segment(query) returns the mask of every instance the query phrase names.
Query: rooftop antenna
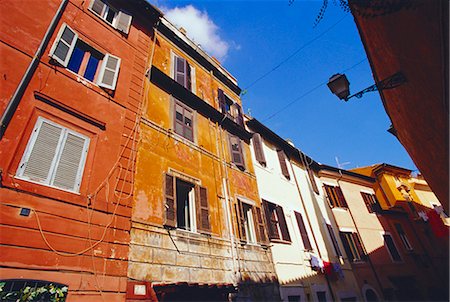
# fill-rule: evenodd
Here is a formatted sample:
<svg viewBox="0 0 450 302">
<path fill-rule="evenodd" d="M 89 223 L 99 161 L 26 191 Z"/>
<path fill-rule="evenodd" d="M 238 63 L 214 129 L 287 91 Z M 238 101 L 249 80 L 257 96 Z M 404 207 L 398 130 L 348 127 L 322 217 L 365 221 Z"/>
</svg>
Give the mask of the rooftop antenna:
<svg viewBox="0 0 450 302">
<path fill-rule="evenodd" d="M 344 169 L 344 166 L 349 164 L 352 162 L 348 162 L 340 163 L 338 158 L 339 157 L 335 156 L 335 160 L 338 168 L 340 169 Z"/>
</svg>

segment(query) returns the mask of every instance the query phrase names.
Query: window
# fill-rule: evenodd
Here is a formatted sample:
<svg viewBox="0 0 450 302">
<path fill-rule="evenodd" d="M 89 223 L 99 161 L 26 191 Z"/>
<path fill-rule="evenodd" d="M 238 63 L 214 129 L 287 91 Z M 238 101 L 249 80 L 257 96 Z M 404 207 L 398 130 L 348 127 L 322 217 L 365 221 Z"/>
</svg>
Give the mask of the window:
<svg viewBox="0 0 450 302">
<path fill-rule="evenodd" d="M 370 214 L 371 213 L 375 212 L 379 209 L 379 205 L 375 195 L 363 192 L 361 192 L 364 202 Z"/>
<path fill-rule="evenodd" d="M 189 65 L 187 60 L 172 53 L 173 69 L 173 77 L 175 81 L 190 91 L 195 92 L 195 68 Z"/>
<path fill-rule="evenodd" d="M 254 133 L 252 137 L 253 148 L 254 150 L 256 162 L 257 160 L 261 165 L 265 167 L 266 165 L 266 161 L 263 149 L 263 142 L 260 134 L 258 133 Z"/>
<path fill-rule="evenodd" d="M 305 250 L 312 250 L 312 248 L 307 232 L 302 216 L 299 212 L 296 212 L 294 211 L 297 222 L 300 232 L 303 243 Z"/>
<path fill-rule="evenodd" d="M 332 227 L 329 223 L 326 224 L 328 232 L 337 256 L 342 257 L 342 253 L 340 249 L 336 238 Z"/>
<path fill-rule="evenodd" d="M 325 190 L 327 195 L 330 206 L 331 207 L 339 207 L 346 208 L 348 207 L 345 199 L 341 189 L 337 186 L 324 185 Z"/>
<path fill-rule="evenodd" d="M 206 188 L 200 186 L 181 178 L 176 177 L 170 174 L 165 174 L 165 213 L 166 211 L 164 226 L 171 228 L 178 228 L 188 230 L 193 232 L 198 231 L 205 233 L 210 233 L 210 229 L 209 208 L 207 192 Z"/>
<path fill-rule="evenodd" d="M 286 160 L 286 156 L 283 150 L 277 150 L 277 153 L 279 161 L 282 174 L 289 180 L 290 180 L 290 175 L 287 167 Z"/>
<path fill-rule="evenodd" d="M 92 0 L 90 4 L 89 9 L 105 21 L 118 30 L 126 34 L 128 34 L 132 19 L 132 16 L 129 15 L 122 11 L 117 10 L 104 2 L 100 0 Z"/>
<path fill-rule="evenodd" d="M 238 231 L 240 239 L 245 242 L 254 243 L 258 241 L 263 244 L 267 244 L 267 238 L 265 233 L 264 224 L 260 207 L 253 206 L 248 203 L 244 202 L 238 198 L 238 201 L 235 205 L 235 214 L 237 219 Z"/>
<path fill-rule="evenodd" d="M 340 232 L 340 236 L 345 250 L 347 254 L 349 260 L 353 262 L 364 261 L 366 257 L 366 253 L 365 253 L 360 240 L 358 234 L 353 232 Z"/>
<path fill-rule="evenodd" d="M 242 169 L 245 169 L 244 158 L 243 153 L 241 140 L 236 136 L 229 134 L 230 151 L 231 155 L 232 162 L 237 166 Z"/>
<path fill-rule="evenodd" d="M 174 101 L 174 115 L 175 113 L 174 119 L 174 123 L 175 133 L 176 133 L 191 141 L 194 141 L 193 130 L 193 110 L 178 101 Z"/>
<path fill-rule="evenodd" d="M 226 115 L 232 120 L 239 125 L 243 127 L 244 126 L 242 110 L 241 106 L 236 102 L 235 102 L 229 97 L 225 94 L 223 90 L 219 89 L 218 90 L 218 96 L 219 106 L 222 113 Z"/>
<path fill-rule="evenodd" d="M 388 234 L 384 234 L 383 236 L 384 240 L 384 243 L 388 250 L 391 257 L 394 262 L 398 262 L 402 261 L 402 260 L 398 251 L 394 243 L 392 236 Z"/>
<path fill-rule="evenodd" d="M 286 222 L 284 213 L 282 207 L 273 203 L 263 200 L 263 204 L 266 212 L 266 216 L 268 221 L 267 227 L 268 229 L 269 239 L 274 240 L 281 240 L 290 242 L 291 240 L 288 230 Z"/>
<path fill-rule="evenodd" d="M 109 89 L 114 90 L 116 86 L 121 60 L 117 57 L 110 54 L 106 54 L 104 55 L 91 47 L 80 39 L 78 38 L 78 34 L 70 28 L 67 24 L 63 24 L 58 34 L 50 51 L 50 56 L 57 62 L 68 69 L 82 76 L 90 81 L 95 82 L 98 86 Z"/>
<path fill-rule="evenodd" d="M 395 227 L 399 236 L 401 240 L 403 245 L 407 251 L 412 251 L 413 249 L 413 248 L 410 243 L 406 235 L 406 234 L 403 229 L 401 224 L 397 223 L 396 222 Z"/>
<path fill-rule="evenodd" d="M 89 144 L 89 138 L 41 117 L 39 117 L 29 140 L 17 172 L 17 176 L 22 179 L 41 184 L 73 192 L 79 192 L 87 153 Z"/>
<path fill-rule="evenodd" d="M 319 291 L 315 294 L 317 294 L 317 301 L 320 302 L 327 302 L 326 293 L 325 291 Z"/>
<path fill-rule="evenodd" d="M 295 295 L 291 296 L 292 295 L 288 296 L 288 302 L 299 302 L 301 301 L 301 297 L 299 295 Z"/>
<path fill-rule="evenodd" d="M 313 191 L 317 194 L 319 194 L 319 190 L 316 181 L 315 182 L 314 172 L 309 165 L 308 167 L 307 165 L 307 170 L 309 179 L 311 183 Z"/>
</svg>

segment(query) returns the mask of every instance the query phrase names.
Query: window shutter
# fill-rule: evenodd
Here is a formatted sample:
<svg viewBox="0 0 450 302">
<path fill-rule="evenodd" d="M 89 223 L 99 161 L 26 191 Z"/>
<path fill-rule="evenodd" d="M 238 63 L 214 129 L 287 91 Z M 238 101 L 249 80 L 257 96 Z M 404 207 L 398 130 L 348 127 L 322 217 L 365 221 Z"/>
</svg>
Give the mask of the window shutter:
<svg viewBox="0 0 450 302">
<path fill-rule="evenodd" d="M 360 260 L 365 260 L 366 258 L 366 253 L 361 241 L 360 238 L 357 233 L 352 233 L 352 236 L 354 241 L 356 245 L 356 247 L 361 258 Z"/>
<path fill-rule="evenodd" d="M 184 85 L 188 90 L 192 91 L 192 83 L 191 72 L 191 68 L 186 59 L 185 62 L 186 78 L 186 84 Z"/>
<path fill-rule="evenodd" d="M 97 14 L 102 17 L 104 13 L 105 7 L 106 9 L 106 4 L 100 0 L 92 0 L 90 4 L 89 9 L 96 13 Z"/>
<path fill-rule="evenodd" d="M 349 245 L 348 239 L 345 233 L 341 232 L 339 232 L 340 237 L 347 255 L 348 259 L 352 262 L 355 260 L 355 256 L 353 254 L 351 250 L 350 243 Z"/>
<path fill-rule="evenodd" d="M 176 56 L 175 55 L 174 73 L 175 81 L 184 87 L 186 87 L 186 60 L 183 58 Z"/>
<path fill-rule="evenodd" d="M 59 32 L 54 42 L 50 51 L 50 57 L 52 58 L 62 65 L 62 66 L 67 67 L 69 61 L 71 57 L 73 51 L 75 47 L 76 42 L 78 38 L 78 34 L 74 31 L 66 24 L 64 23 L 61 27 Z"/>
<path fill-rule="evenodd" d="M 336 193 L 338 197 L 339 201 L 339 205 L 340 207 L 344 207 L 346 208 L 348 207 L 344 196 L 340 187 L 335 187 Z"/>
<path fill-rule="evenodd" d="M 207 189 L 203 187 L 200 186 L 196 186 L 196 213 L 197 229 L 202 232 L 211 233 L 209 214 L 209 208 L 207 196 Z"/>
<path fill-rule="evenodd" d="M 333 246 L 337 255 L 338 256 L 342 256 L 342 253 L 340 249 L 336 238 L 332 227 L 331 225 L 327 224 L 327 228 L 331 239 L 332 241 Z"/>
<path fill-rule="evenodd" d="M 110 54 L 106 54 L 103 59 L 102 64 L 99 75 L 98 84 L 100 86 L 108 89 L 115 90 L 119 71 L 121 60 L 119 57 L 114 56 Z"/>
<path fill-rule="evenodd" d="M 224 114 L 228 113 L 227 112 L 226 107 L 226 100 L 225 95 L 223 91 L 224 90 L 218 89 L 218 98 L 220 111 Z"/>
<path fill-rule="evenodd" d="M 252 139 L 255 155 L 256 160 L 261 164 L 261 165 L 266 166 L 266 161 L 263 149 L 263 145 L 261 137 L 259 133 L 254 133 Z"/>
<path fill-rule="evenodd" d="M 270 208 L 269 202 L 265 200 L 262 200 L 263 206 L 266 216 L 267 224 L 267 228 L 269 239 L 279 239 L 279 237 L 276 225 L 272 220 L 272 214 L 273 214 Z"/>
<path fill-rule="evenodd" d="M 290 242 L 291 240 L 287 226 L 283 210 L 281 206 L 277 206 L 276 208 L 277 216 L 281 232 L 282 238 L 283 240 L 288 241 Z"/>
<path fill-rule="evenodd" d="M 282 173 L 287 179 L 290 179 L 290 175 L 286 164 L 286 158 L 285 154 L 283 150 L 277 150 L 278 157 Z"/>
<path fill-rule="evenodd" d="M 243 209 L 243 205 L 241 201 L 239 199 L 238 201 L 235 205 L 235 209 L 238 226 L 239 236 L 241 240 L 246 242 L 247 240 L 247 238 L 245 228 L 245 219 Z"/>
<path fill-rule="evenodd" d="M 331 208 L 332 208 L 338 205 L 335 204 L 334 192 L 333 188 L 331 186 L 325 185 L 324 186 L 325 190 L 328 201 Z"/>
<path fill-rule="evenodd" d="M 118 12 L 117 19 L 116 28 L 126 34 L 128 34 L 132 19 L 132 16 L 125 13 L 121 11 Z"/>
<path fill-rule="evenodd" d="M 81 171 L 83 170 L 85 155 L 87 153 L 88 139 L 75 135 L 72 133 L 68 133 L 59 159 L 54 178 L 53 183 L 56 187 L 78 191 L 81 183 Z"/>
<path fill-rule="evenodd" d="M 40 126 L 35 129 L 38 133 L 28 157 L 24 161 L 25 168 L 20 176 L 23 176 L 31 180 L 38 181 L 49 182 L 50 170 L 56 159 L 56 152 L 61 139 L 62 128 L 56 126 L 43 121 Z"/>
<path fill-rule="evenodd" d="M 164 225 L 172 228 L 176 228 L 176 213 L 175 190 L 175 178 L 169 174 L 165 174 L 165 214 L 166 212 Z"/>
<path fill-rule="evenodd" d="M 230 148 L 232 161 L 234 163 L 238 166 L 242 168 L 245 168 L 242 150 L 241 142 L 239 138 L 235 136 L 231 135 L 229 135 Z"/>
<path fill-rule="evenodd" d="M 312 250 L 312 248 L 307 232 L 302 216 L 299 212 L 294 212 L 300 232 L 301 236 L 305 249 L 306 250 Z"/>
<path fill-rule="evenodd" d="M 261 208 L 259 207 L 253 207 L 254 212 L 254 216 L 256 217 L 255 221 L 257 222 L 255 225 L 255 227 L 257 235 L 258 240 L 261 244 L 266 245 L 268 244 L 268 240 L 265 231 L 264 220 L 262 214 Z"/>
<path fill-rule="evenodd" d="M 313 170 L 309 167 L 307 167 L 308 174 L 312 187 L 313 191 L 317 194 L 319 194 L 319 190 L 316 183 Z"/>
<path fill-rule="evenodd" d="M 234 111 L 234 121 L 239 125 L 243 127 L 244 125 L 243 117 L 242 113 L 242 109 L 240 105 L 236 103 L 233 103 Z"/>
</svg>

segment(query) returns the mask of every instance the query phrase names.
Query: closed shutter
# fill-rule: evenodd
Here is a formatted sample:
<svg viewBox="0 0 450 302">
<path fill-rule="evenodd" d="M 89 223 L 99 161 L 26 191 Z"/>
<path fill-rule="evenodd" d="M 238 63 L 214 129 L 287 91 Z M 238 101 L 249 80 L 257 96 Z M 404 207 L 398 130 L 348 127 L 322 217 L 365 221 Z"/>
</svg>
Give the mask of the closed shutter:
<svg viewBox="0 0 450 302">
<path fill-rule="evenodd" d="M 284 241 L 288 241 L 290 242 L 291 240 L 287 226 L 287 225 L 282 207 L 281 206 L 277 206 L 276 209 L 279 225 L 281 232 L 282 238 Z"/>
<path fill-rule="evenodd" d="M 338 197 L 339 201 L 339 205 L 340 207 L 344 207 L 346 208 L 348 207 L 344 196 L 340 187 L 335 187 L 336 193 Z"/>
<path fill-rule="evenodd" d="M 243 156 L 241 143 L 239 138 L 235 136 L 231 135 L 229 135 L 230 148 L 232 161 L 234 163 L 238 166 L 242 168 L 245 168 Z"/>
<path fill-rule="evenodd" d="M 187 72 L 186 68 L 187 64 L 185 59 L 177 56 L 175 56 L 174 59 L 174 77 L 175 81 L 184 87 L 187 87 L 186 76 L 187 78 Z"/>
<path fill-rule="evenodd" d="M 239 125 L 243 127 L 244 125 L 243 117 L 242 113 L 242 109 L 240 105 L 236 103 L 235 102 L 232 106 L 234 107 L 233 112 L 234 110 L 234 121 Z"/>
<path fill-rule="evenodd" d="M 313 191 L 317 194 L 319 194 L 319 190 L 315 180 L 314 174 L 313 170 L 309 167 L 307 167 L 308 174 L 312 187 Z"/>
<path fill-rule="evenodd" d="M 239 199 L 237 203 L 235 203 L 235 211 L 237 222 L 238 227 L 239 237 L 241 240 L 246 242 L 247 240 L 247 238 L 245 228 L 245 219 L 243 209 L 243 205 L 241 201 Z"/>
<path fill-rule="evenodd" d="M 301 236 L 304 246 L 305 250 L 312 250 L 312 248 L 307 232 L 302 216 L 299 212 L 295 212 L 294 211 L 297 222 Z"/>
<path fill-rule="evenodd" d="M 218 90 L 218 98 L 220 111 L 224 114 L 228 113 L 227 112 L 226 107 L 226 98 L 224 93 L 223 90 L 219 89 Z"/>
<path fill-rule="evenodd" d="M 176 228 L 176 216 L 175 183 L 175 178 L 169 174 L 165 174 L 165 212 L 165 214 L 166 212 L 164 225 L 169 227 L 172 228 Z"/>
<path fill-rule="evenodd" d="M 332 227 L 331 225 L 327 224 L 327 228 L 331 239 L 332 241 L 333 246 L 337 255 L 338 256 L 342 256 L 342 253 L 340 249 L 336 238 Z"/>
<path fill-rule="evenodd" d="M 99 75 L 98 84 L 100 86 L 108 89 L 115 90 L 119 71 L 121 60 L 119 57 L 114 56 L 110 54 L 106 54 L 103 59 L 102 64 Z"/>
<path fill-rule="evenodd" d="M 283 150 L 278 150 L 277 152 L 280 165 L 282 173 L 287 179 L 290 179 L 290 175 L 286 164 L 286 158 L 285 154 Z"/>
<path fill-rule="evenodd" d="M 132 16 L 120 11 L 118 14 L 117 19 L 116 28 L 126 34 L 128 34 L 132 19 Z"/>
<path fill-rule="evenodd" d="M 261 244 L 266 245 L 268 244 L 268 241 L 267 236 L 265 231 L 264 220 L 262 214 L 261 208 L 259 207 L 253 207 L 254 212 L 254 216 L 256 217 L 255 221 L 258 222 L 254 225 L 256 226 L 256 231 L 258 240 Z"/>
<path fill-rule="evenodd" d="M 278 232 L 276 221 L 273 216 L 274 214 L 272 210 L 269 202 L 265 200 L 262 200 L 263 206 L 266 216 L 267 224 L 267 228 L 269 239 L 280 239 Z"/>
<path fill-rule="evenodd" d="M 207 189 L 203 187 L 199 186 L 196 186 L 196 213 L 197 229 L 201 232 L 203 232 L 210 233 L 211 231 L 209 215 L 209 207 L 207 195 Z"/>
<path fill-rule="evenodd" d="M 80 187 L 81 181 L 80 173 L 83 169 L 85 153 L 87 153 L 88 140 L 69 132 L 66 137 L 65 141 L 56 169 L 53 181 L 53 185 L 58 186 L 56 187 L 72 190 L 76 190 Z"/>
<path fill-rule="evenodd" d="M 89 9 L 96 13 L 98 15 L 102 17 L 104 13 L 105 7 L 106 9 L 106 5 L 103 1 L 99 0 L 92 0 L 90 4 Z"/>
<path fill-rule="evenodd" d="M 52 58 L 62 65 L 62 66 L 67 67 L 69 61 L 71 57 L 73 51 L 75 47 L 76 42 L 78 38 L 78 34 L 74 31 L 66 24 L 64 23 L 61 27 L 59 32 L 54 42 L 50 51 L 50 57 Z"/>
<path fill-rule="evenodd" d="M 352 233 L 352 236 L 359 254 L 360 258 L 360 260 L 366 260 L 366 253 L 361 241 L 357 233 Z"/>
<path fill-rule="evenodd" d="M 43 121 L 40 125 L 35 128 L 34 133 L 38 133 L 28 157 L 24 159 L 24 163 L 20 164 L 25 166 L 22 173 L 19 172 L 19 176 L 22 176 L 34 181 L 49 183 L 50 170 L 56 160 L 57 149 L 61 139 L 62 128 Z"/>
<path fill-rule="evenodd" d="M 263 149 L 263 145 L 261 137 L 259 133 L 254 133 L 252 139 L 254 150 L 256 161 L 258 161 L 261 165 L 266 166 L 266 162 L 265 155 Z"/>
</svg>

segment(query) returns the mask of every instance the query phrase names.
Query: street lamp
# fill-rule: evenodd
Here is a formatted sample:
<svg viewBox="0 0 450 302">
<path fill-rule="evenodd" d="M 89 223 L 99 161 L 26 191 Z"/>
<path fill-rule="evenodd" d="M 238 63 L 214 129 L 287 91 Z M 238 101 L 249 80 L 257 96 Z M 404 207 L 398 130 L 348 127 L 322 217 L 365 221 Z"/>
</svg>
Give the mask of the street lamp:
<svg viewBox="0 0 450 302">
<path fill-rule="evenodd" d="M 350 98 L 355 97 L 360 98 L 367 92 L 378 91 L 390 89 L 394 88 L 406 82 L 406 78 L 404 76 L 401 72 L 397 72 L 391 76 L 362 90 L 350 96 L 350 84 L 345 74 L 336 74 L 330 77 L 329 81 L 327 85 L 333 94 L 338 95 L 339 99 L 343 100 L 347 102 Z"/>
</svg>

